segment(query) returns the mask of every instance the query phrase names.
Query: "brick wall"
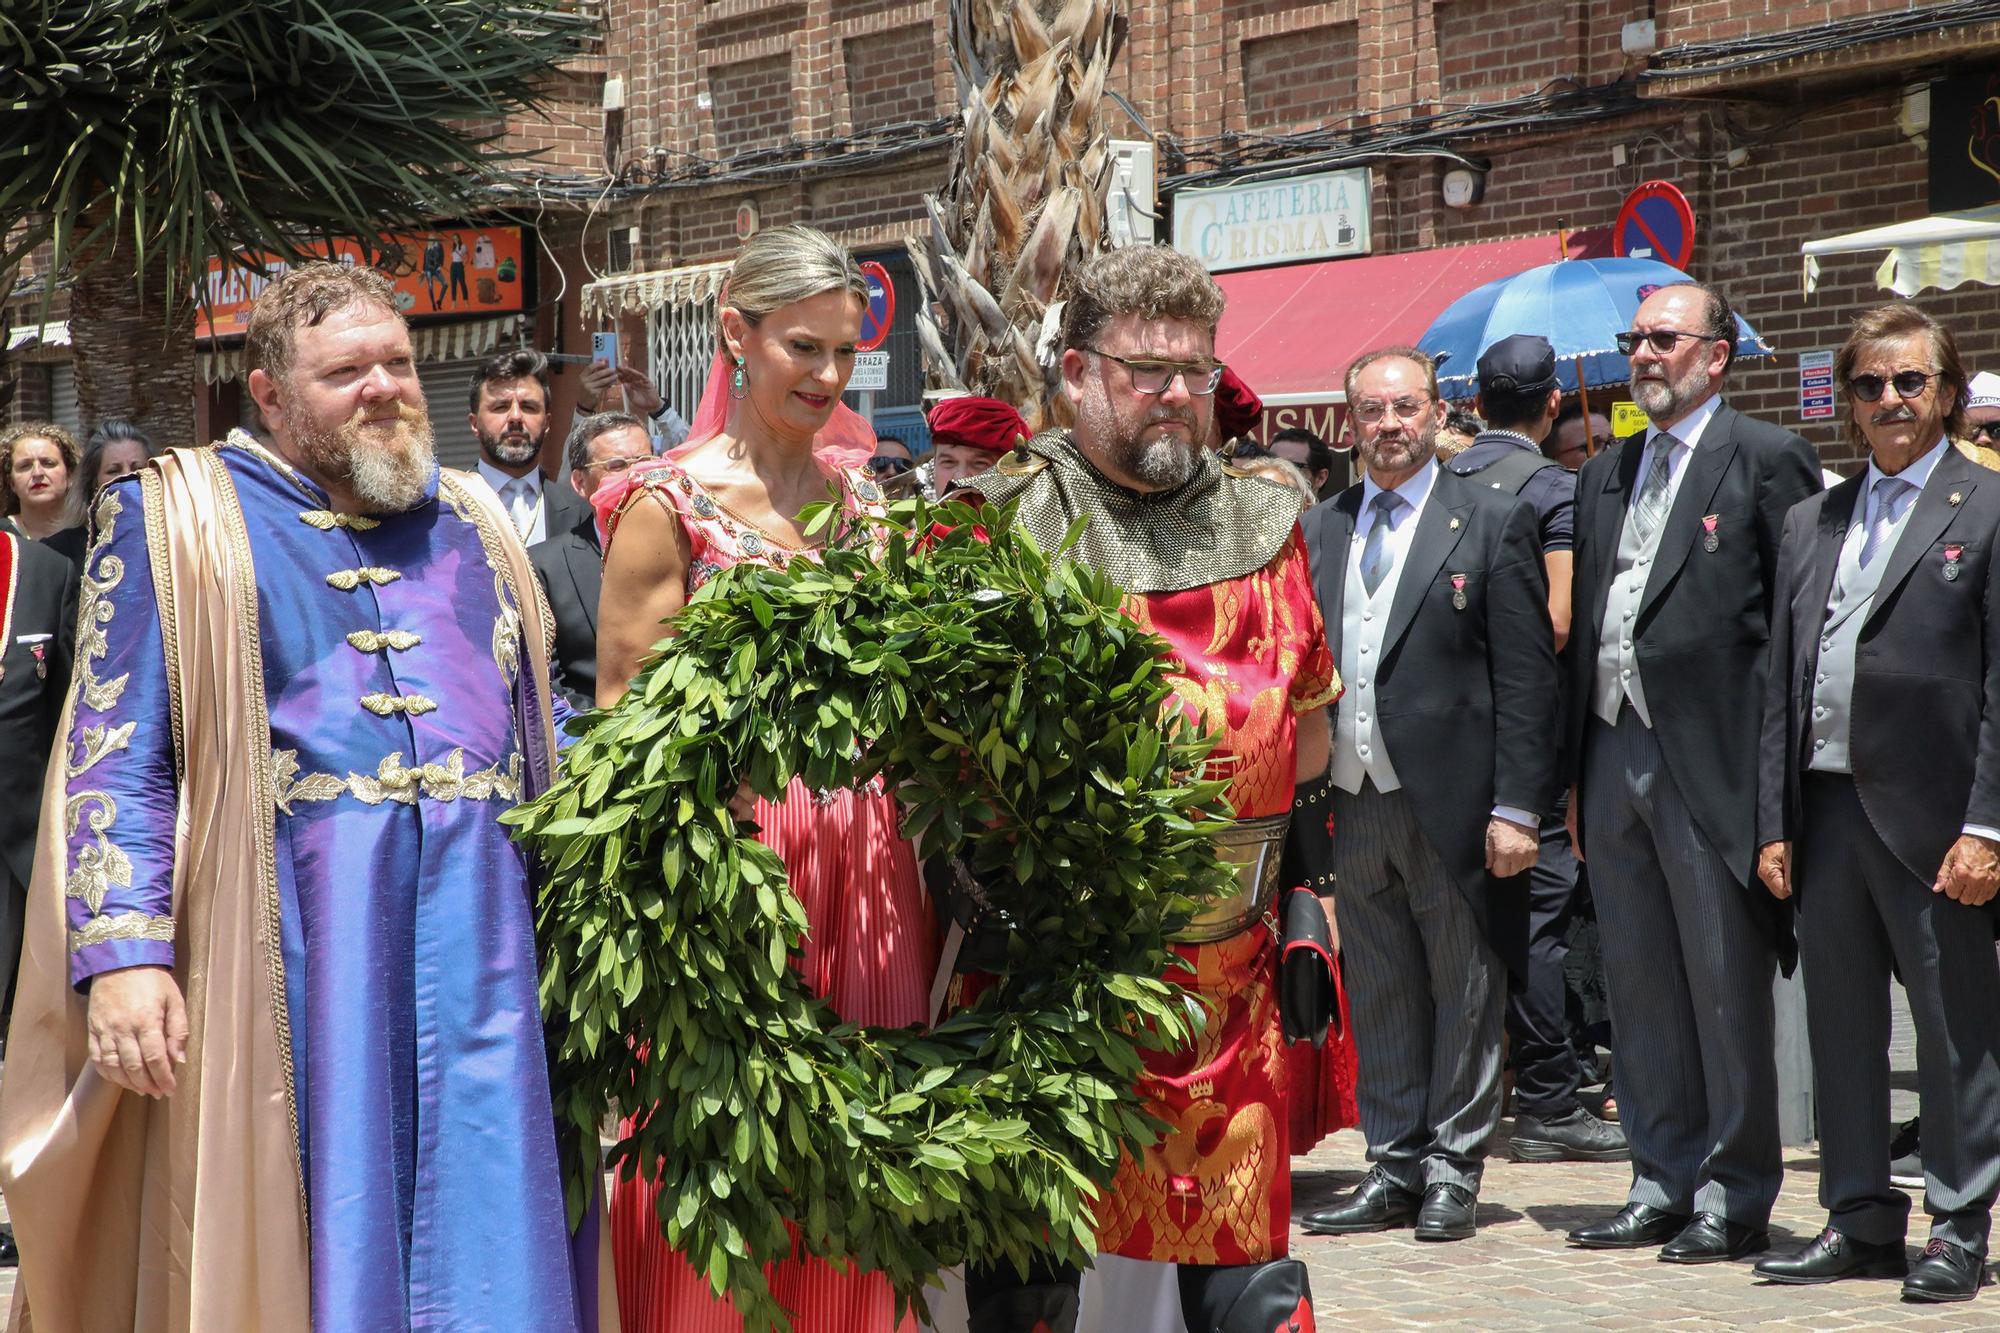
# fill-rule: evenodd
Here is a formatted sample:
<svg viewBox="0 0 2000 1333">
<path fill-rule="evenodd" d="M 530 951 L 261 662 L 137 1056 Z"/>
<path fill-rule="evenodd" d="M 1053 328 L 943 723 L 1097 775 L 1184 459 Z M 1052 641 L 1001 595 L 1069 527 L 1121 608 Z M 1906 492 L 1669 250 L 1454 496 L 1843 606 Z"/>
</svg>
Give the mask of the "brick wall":
<svg viewBox="0 0 2000 1333">
<path fill-rule="evenodd" d="M 791 137 L 794 112 L 792 98 L 792 56 L 786 52 L 709 68 L 708 74 L 717 148 L 724 154 L 777 145 Z"/>
<path fill-rule="evenodd" d="M 855 130 L 905 122 L 933 120 L 939 113 L 935 83 L 936 39 L 931 25 L 911 25 L 873 34 L 845 44 L 845 72 L 850 122 Z"/>
<path fill-rule="evenodd" d="M 1342 121 L 1357 110 L 1354 88 L 1358 58 L 1358 28 L 1354 23 L 1341 23 L 1242 40 L 1239 55 L 1246 125 L 1255 128 L 1277 128 Z"/>
</svg>

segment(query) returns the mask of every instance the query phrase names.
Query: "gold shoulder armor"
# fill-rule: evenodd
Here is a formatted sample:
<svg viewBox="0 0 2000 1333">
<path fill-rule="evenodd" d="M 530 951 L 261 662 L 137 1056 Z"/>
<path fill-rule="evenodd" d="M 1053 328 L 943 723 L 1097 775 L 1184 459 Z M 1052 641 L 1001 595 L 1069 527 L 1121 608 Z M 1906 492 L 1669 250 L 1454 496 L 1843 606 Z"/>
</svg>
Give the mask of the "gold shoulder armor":
<svg viewBox="0 0 2000 1333">
<path fill-rule="evenodd" d="M 1002 475 L 1012 477 L 1024 477 L 1033 476 L 1048 466 L 1048 461 L 1039 455 L 1031 453 L 1025 455 L 1019 450 L 1009 450 L 995 465 L 994 470 Z"/>
</svg>

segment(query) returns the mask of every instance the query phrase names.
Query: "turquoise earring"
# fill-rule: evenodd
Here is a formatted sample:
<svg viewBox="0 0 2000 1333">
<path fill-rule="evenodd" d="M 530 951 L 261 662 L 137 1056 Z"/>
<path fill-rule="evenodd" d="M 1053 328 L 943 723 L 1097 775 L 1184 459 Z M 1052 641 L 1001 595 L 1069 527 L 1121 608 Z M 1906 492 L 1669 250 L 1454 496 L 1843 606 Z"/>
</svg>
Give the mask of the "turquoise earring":
<svg viewBox="0 0 2000 1333">
<path fill-rule="evenodd" d="M 747 377 L 742 356 L 737 356 L 735 360 L 735 367 L 731 375 L 730 384 L 730 392 L 733 399 L 741 400 L 747 396 Z"/>
</svg>

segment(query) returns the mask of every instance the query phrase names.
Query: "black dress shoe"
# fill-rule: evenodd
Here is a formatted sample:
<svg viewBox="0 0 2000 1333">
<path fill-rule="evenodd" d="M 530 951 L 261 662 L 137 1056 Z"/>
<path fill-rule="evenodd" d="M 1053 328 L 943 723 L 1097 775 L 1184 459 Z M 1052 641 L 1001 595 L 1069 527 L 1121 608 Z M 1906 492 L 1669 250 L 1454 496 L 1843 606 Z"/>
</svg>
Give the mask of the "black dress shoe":
<svg viewBox="0 0 2000 1333">
<path fill-rule="evenodd" d="M 1574 1229 L 1567 1234 L 1567 1242 L 1584 1248 L 1601 1249 L 1633 1249 L 1659 1245 L 1677 1236 L 1691 1219 L 1686 1215 L 1665 1212 L 1643 1204 L 1629 1203 L 1613 1218 Z"/>
<path fill-rule="evenodd" d="M 1902 1297 L 1907 1300 L 1936 1303 L 1969 1301 L 1975 1297 L 1984 1280 L 1985 1270 L 1984 1258 L 1954 1244 L 1933 1238 L 1927 1245 L 1923 1257 L 1909 1272 L 1902 1286 Z"/>
<path fill-rule="evenodd" d="M 1476 1195 L 1458 1184 L 1440 1183 L 1429 1187 L 1425 1192 L 1416 1220 L 1414 1235 L 1418 1241 L 1454 1241 L 1472 1237 L 1476 1231 Z"/>
<path fill-rule="evenodd" d="M 1421 1199 L 1419 1195 L 1398 1185 L 1376 1167 L 1344 1203 L 1307 1214 L 1302 1220 L 1303 1229 L 1310 1234 L 1335 1235 L 1377 1232 L 1411 1224 L 1415 1219 Z"/>
<path fill-rule="evenodd" d="M 1680 1264 L 1701 1264 L 1732 1260 L 1768 1250 L 1770 1243 L 1768 1232 L 1762 1228 L 1731 1222 L 1716 1213 L 1698 1212 L 1680 1234 L 1662 1248 L 1659 1261 Z"/>
<path fill-rule="evenodd" d="M 1823 1230 L 1817 1238 L 1796 1252 L 1764 1259 L 1755 1265 L 1754 1275 L 1777 1283 L 1799 1285 L 1819 1284 L 1852 1277 L 1902 1277 L 1908 1269 L 1902 1242 L 1871 1243 L 1855 1240 L 1830 1227 Z"/>
</svg>

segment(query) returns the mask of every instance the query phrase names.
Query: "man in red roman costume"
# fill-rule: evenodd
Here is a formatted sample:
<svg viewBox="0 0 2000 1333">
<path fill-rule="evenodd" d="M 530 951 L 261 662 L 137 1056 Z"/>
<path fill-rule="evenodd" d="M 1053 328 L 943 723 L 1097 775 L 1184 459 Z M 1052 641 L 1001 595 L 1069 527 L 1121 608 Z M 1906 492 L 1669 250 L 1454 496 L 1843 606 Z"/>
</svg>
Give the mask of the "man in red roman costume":
<svg viewBox="0 0 2000 1333">
<path fill-rule="evenodd" d="M 1227 468 L 1206 448 L 1222 369 L 1213 352 L 1224 295 L 1195 261 L 1163 247 L 1131 247 L 1097 256 L 1083 266 L 1063 317 L 1062 377 L 1078 424 L 1028 440 L 972 485 L 993 503 L 1019 502 L 1017 522 L 1052 550 L 1079 516 L 1089 518 L 1071 555 L 1128 589 L 1127 614 L 1171 644 L 1178 701 L 1218 739 L 1209 772 L 1228 777 L 1239 854 L 1276 863 L 1297 782 L 1326 768 L 1330 738 L 1325 708 L 1340 692 L 1298 529 L 1295 491 Z M 1312 1329 L 1304 1267 L 1287 1257 L 1290 1204 L 1286 1078 L 1275 983 L 1279 944 L 1271 924 L 1276 875 L 1247 876 L 1245 893 L 1206 912 L 1177 948 L 1194 970 L 1177 976 L 1209 1006 L 1209 1021 L 1189 1048 L 1154 1055 L 1141 1089 L 1169 1132 L 1123 1164 L 1101 1208 L 1100 1252 L 1179 1266 L 1181 1303 L 1189 1328 L 1236 1333 Z M 1044 1269 L 1022 1280 L 1005 1268 L 967 1274 L 973 1333 L 1059 1332 L 1074 1320 L 1076 1274 Z"/>
</svg>

